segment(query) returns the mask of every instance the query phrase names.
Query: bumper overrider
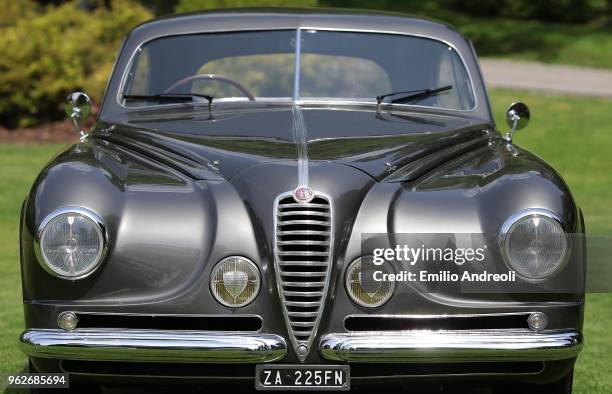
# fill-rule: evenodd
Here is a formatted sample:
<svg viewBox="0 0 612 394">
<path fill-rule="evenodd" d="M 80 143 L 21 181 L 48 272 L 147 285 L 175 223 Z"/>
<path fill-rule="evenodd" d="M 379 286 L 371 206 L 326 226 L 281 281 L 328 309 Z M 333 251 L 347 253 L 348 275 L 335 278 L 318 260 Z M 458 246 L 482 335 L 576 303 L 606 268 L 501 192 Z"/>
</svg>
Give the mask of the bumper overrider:
<svg viewBox="0 0 612 394">
<path fill-rule="evenodd" d="M 142 361 L 180 363 L 231 363 L 252 364 L 272 362 L 284 359 L 287 353 L 287 344 L 283 337 L 274 334 L 202 331 L 78 329 L 71 331 L 52 329 L 32 329 L 24 332 L 20 337 L 22 352 L 32 357 L 60 359 L 129 362 Z M 323 335 L 320 340 L 319 351 L 323 359 L 343 363 L 366 363 L 387 362 L 410 363 L 490 361 L 550 361 L 576 358 L 583 345 L 582 333 L 575 331 L 482 330 L 458 330 L 454 331 L 417 331 L 334 333 Z"/>
</svg>

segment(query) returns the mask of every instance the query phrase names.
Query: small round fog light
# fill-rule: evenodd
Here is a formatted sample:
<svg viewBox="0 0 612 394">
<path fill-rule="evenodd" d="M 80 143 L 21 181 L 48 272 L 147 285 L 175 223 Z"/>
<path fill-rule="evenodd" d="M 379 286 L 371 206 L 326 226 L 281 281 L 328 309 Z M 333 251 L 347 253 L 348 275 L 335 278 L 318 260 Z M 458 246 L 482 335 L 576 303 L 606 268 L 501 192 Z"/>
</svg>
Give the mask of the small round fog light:
<svg viewBox="0 0 612 394">
<path fill-rule="evenodd" d="M 543 330 L 547 325 L 548 321 L 547 317 L 544 313 L 540 312 L 535 312 L 531 314 L 530 315 L 527 320 L 529 326 L 532 330 L 537 331 Z"/>
<path fill-rule="evenodd" d="M 256 265 L 248 259 L 240 256 L 231 256 L 222 260 L 212 269 L 210 279 L 210 285 L 211 291 L 216 300 L 223 305 L 229 307 L 241 307 L 246 305 L 253 301 L 259 292 L 261 279 L 259 271 Z"/>
<path fill-rule="evenodd" d="M 381 306 L 387 302 L 392 296 L 395 290 L 395 281 L 377 281 L 375 278 L 377 270 L 385 274 L 391 274 L 395 272 L 391 264 L 385 261 L 382 265 L 377 265 L 373 263 L 373 256 L 368 256 L 359 257 L 351 263 L 346 270 L 345 277 L 345 284 L 346 290 L 351 299 L 357 304 L 363 307 L 368 307 L 372 308 Z"/>
<path fill-rule="evenodd" d="M 75 313 L 71 312 L 63 312 L 58 315 L 57 321 L 60 328 L 70 331 L 75 329 L 78 323 L 78 319 Z"/>
</svg>

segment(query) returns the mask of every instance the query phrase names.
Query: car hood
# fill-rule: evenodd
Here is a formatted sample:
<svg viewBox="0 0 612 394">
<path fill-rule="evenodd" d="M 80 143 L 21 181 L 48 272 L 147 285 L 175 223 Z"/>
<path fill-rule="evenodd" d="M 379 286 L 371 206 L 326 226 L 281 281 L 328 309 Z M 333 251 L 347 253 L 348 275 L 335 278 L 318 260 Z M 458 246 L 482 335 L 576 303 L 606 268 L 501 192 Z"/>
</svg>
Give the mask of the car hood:
<svg viewBox="0 0 612 394">
<path fill-rule="evenodd" d="M 483 121 L 459 114 L 412 112 L 395 113 L 361 108 L 313 108 L 293 106 L 294 107 L 246 109 L 235 111 L 176 112 L 135 113 L 115 123 L 101 122 L 94 133 L 98 136 L 129 147 L 165 162 L 197 179 L 229 179 L 254 166 L 280 161 L 297 161 L 299 151 L 313 164 L 318 161 L 338 163 L 359 169 L 379 181 L 416 162 L 432 163 L 431 157 L 443 157 L 459 147 L 465 150 L 486 140 L 486 132 L 491 126 Z"/>
</svg>

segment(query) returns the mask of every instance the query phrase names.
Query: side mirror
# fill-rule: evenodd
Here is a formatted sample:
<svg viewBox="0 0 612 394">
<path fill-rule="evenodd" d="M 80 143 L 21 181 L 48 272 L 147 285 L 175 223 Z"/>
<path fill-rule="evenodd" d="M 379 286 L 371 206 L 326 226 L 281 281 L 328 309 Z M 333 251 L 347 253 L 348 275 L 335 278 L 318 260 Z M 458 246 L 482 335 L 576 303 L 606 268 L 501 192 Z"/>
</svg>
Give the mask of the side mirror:
<svg viewBox="0 0 612 394">
<path fill-rule="evenodd" d="M 506 122 L 508 126 L 511 130 L 504 136 L 504 140 L 508 142 L 512 142 L 512 138 L 515 132 L 520 129 L 526 127 L 529 122 L 530 118 L 530 112 L 528 108 L 524 103 L 520 102 L 516 102 L 511 104 L 506 112 Z"/>
<path fill-rule="evenodd" d="M 81 140 L 85 138 L 87 135 L 83 130 L 81 126 L 84 121 L 91 115 L 92 104 L 88 95 L 82 92 L 73 92 L 67 97 L 67 101 L 65 105 L 65 111 L 67 115 L 73 122 L 77 131 L 79 132 Z"/>
</svg>

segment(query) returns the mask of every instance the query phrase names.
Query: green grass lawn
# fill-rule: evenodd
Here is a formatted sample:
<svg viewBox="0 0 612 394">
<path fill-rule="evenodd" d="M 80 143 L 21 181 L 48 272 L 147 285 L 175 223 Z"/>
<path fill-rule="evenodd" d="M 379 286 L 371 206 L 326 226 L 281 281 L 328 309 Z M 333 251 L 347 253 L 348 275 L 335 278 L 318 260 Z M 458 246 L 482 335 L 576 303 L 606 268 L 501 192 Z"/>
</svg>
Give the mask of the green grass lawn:
<svg viewBox="0 0 612 394">
<path fill-rule="evenodd" d="M 0 145 L 0 297 L 0 374 L 4 373 L 21 371 L 25 365 L 25 359 L 18 350 L 16 341 L 20 332 L 23 328 L 23 319 L 21 307 L 21 285 L 19 259 L 19 214 L 22 202 L 40 168 L 59 150 L 60 145 L 26 145 Z"/>
<path fill-rule="evenodd" d="M 531 150 L 552 164 L 565 178 L 572 188 L 574 195 L 584 212 L 589 233 L 612 233 L 612 153 L 612 102 L 594 99 L 550 97 L 520 92 L 501 91 L 493 91 L 492 100 L 502 130 L 504 110 L 511 101 L 521 100 L 529 104 L 532 114 L 532 123 L 525 129 L 518 132 L 515 138 L 516 143 Z M 20 371 L 25 368 L 26 360 L 17 348 L 17 338 L 23 326 L 21 304 L 18 239 L 18 217 L 21 203 L 39 169 L 60 149 L 61 145 L 0 145 L 0 286 L 0 374 Z M 612 393 L 612 334 L 609 329 L 612 325 L 612 295 L 600 295 L 594 294 L 587 297 L 585 332 L 587 343 L 576 367 L 575 388 L 577 393 Z"/>
<path fill-rule="evenodd" d="M 581 98 L 561 98 L 528 93 L 496 90 L 492 93 L 491 98 L 499 128 L 505 131 L 504 114 L 507 107 L 512 101 L 522 101 L 529 105 L 531 113 L 531 121 L 527 128 L 517 132 L 514 139 L 515 143 L 532 151 L 554 166 L 570 185 L 573 195 L 584 212 L 588 234 L 612 234 L 612 128 L 612 101 Z M 578 393 L 612 393 L 612 334 L 609 329 L 612 325 L 612 294 L 589 294 L 587 298 L 585 318 L 585 329 L 586 345 L 576 366 L 574 390 Z"/>
</svg>

